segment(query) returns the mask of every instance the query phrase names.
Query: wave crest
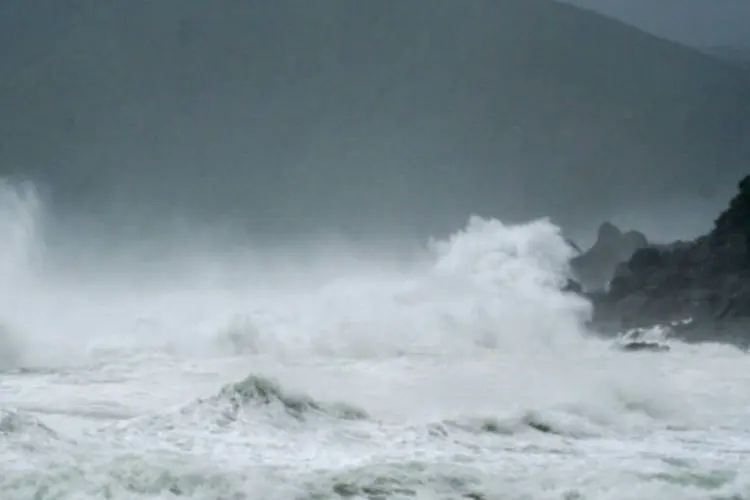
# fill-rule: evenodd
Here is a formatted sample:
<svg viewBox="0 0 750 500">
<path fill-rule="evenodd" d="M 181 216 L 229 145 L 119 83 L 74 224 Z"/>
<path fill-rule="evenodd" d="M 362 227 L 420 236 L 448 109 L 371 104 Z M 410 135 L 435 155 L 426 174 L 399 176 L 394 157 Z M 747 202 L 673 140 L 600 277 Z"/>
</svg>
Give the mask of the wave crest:
<svg viewBox="0 0 750 500">
<path fill-rule="evenodd" d="M 281 414 L 291 417 L 298 420 L 302 420 L 311 415 L 319 415 L 348 420 L 363 420 L 369 418 L 367 412 L 353 406 L 340 403 L 322 403 L 305 394 L 294 393 L 283 388 L 277 380 L 257 375 L 250 375 L 241 381 L 224 386 L 217 395 L 200 400 L 183 411 L 183 413 L 193 411 L 197 408 L 208 409 L 213 412 L 218 412 L 221 421 L 225 424 L 233 423 L 241 419 L 248 410 L 262 410 L 275 416 Z"/>
</svg>

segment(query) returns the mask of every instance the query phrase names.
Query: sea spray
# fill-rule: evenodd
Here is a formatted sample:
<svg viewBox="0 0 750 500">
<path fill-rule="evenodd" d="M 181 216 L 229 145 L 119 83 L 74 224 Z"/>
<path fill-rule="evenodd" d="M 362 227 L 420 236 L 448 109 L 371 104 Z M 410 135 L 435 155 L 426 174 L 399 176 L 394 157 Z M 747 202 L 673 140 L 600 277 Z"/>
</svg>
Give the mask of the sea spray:
<svg viewBox="0 0 750 500">
<path fill-rule="evenodd" d="M 578 295 L 562 292 L 569 253 L 558 228 L 545 219 L 510 226 L 494 219 L 472 218 L 464 229 L 423 247 L 417 259 L 383 259 L 384 248 L 359 248 L 316 242 L 316 259 L 310 259 L 303 240 L 268 257 L 247 241 L 228 254 L 208 251 L 227 241 L 197 242 L 161 235 L 159 260 L 140 265 L 141 252 L 129 260 L 113 259 L 107 251 L 83 252 L 98 234 L 55 224 L 56 240 L 67 239 L 67 251 L 87 255 L 70 261 L 45 244 L 44 206 L 11 185 L 2 218 L 11 246 L 4 254 L 2 319 L 18 349 L 9 358 L 18 368 L 0 373 L 0 396 L 6 429 L 0 429 L 0 496 L 11 499 L 40 497 L 123 498 L 339 498 L 343 496 L 453 498 L 744 498 L 749 478 L 742 467 L 747 447 L 747 369 L 744 355 L 705 346 L 675 346 L 670 353 L 621 353 L 585 331 L 590 304 Z M 98 249 L 117 248 L 122 256 L 139 243 L 125 239 L 100 242 Z"/>
<path fill-rule="evenodd" d="M 40 257 L 39 251 L 44 246 L 40 245 L 38 232 L 41 210 L 41 204 L 33 185 L 25 182 L 14 182 L 0 178 L 0 369 L 17 366 L 21 362 L 22 344 L 22 334 L 16 322 L 19 318 L 17 314 L 30 294 L 35 283 L 35 273 Z"/>
</svg>

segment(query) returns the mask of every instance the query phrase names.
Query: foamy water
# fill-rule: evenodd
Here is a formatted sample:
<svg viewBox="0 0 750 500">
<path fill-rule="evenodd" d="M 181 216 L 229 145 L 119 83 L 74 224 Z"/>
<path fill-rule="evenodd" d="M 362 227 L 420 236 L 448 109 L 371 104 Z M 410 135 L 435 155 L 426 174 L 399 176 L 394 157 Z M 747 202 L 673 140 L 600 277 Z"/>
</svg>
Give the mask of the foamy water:
<svg viewBox="0 0 750 500">
<path fill-rule="evenodd" d="M 462 499 L 750 499 L 750 367 L 744 354 L 730 347 L 673 345 L 670 353 L 621 353 L 583 328 L 591 307 L 579 297 L 558 291 L 566 276 L 569 251 L 556 227 L 544 220 L 516 226 L 475 218 L 449 239 L 426 244 L 419 259 L 387 262 L 374 251 L 353 258 L 337 246 L 328 256 L 306 261 L 301 255 L 246 265 L 235 253 L 230 262 L 214 254 L 190 258 L 196 278 L 191 280 L 185 262 L 171 270 L 166 259 L 158 276 L 130 273 L 95 274 L 84 260 L 60 270 L 44 252 L 43 209 L 33 194 L 9 185 L 0 188 L 0 227 L 5 243 L 0 250 L 0 367 L 0 499 L 262 499 L 387 498 Z"/>
</svg>

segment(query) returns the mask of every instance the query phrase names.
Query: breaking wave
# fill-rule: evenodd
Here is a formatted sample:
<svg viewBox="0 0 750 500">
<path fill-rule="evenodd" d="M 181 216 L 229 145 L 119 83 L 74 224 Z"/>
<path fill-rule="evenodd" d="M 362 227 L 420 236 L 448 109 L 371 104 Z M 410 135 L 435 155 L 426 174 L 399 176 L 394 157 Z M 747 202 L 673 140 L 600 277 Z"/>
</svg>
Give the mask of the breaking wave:
<svg viewBox="0 0 750 500">
<path fill-rule="evenodd" d="M 67 254 L 46 243 L 43 206 L 28 187 L 0 185 L 0 231 L 6 243 L 0 249 L 0 369 L 9 384 L 0 384 L 2 403 L 15 408 L 0 413 L 0 447 L 4 447 L 0 491 L 9 498 L 165 498 L 225 499 L 422 498 L 566 498 L 746 498 L 747 475 L 734 465 L 745 458 L 747 400 L 737 388 L 747 386 L 743 354 L 715 347 L 677 346 L 667 355 L 619 352 L 585 330 L 592 306 L 578 295 L 563 292 L 571 250 L 555 225 L 545 218 L 516 226 L 474 216 L 451 237 L 432 241 L 406 256 L 391 247 L 361 248 L 333 243 L 309 254 L 305 246 L 261 251 L 250 242 L 215 240 L 209 244 L 163 241 L 131 261 L 89 249 L 93 234 L 57 227 L 57 236 L 67 238 Z M 121 257 L 135 241 L 97 242 L 98 248 L 116 247 Z"/>
<path fill-rule="evenodd" d="M 21 363 L 40 365 L 87 361 L 93 356 L 108 356 L 114 352 L 157 351 L 242 355 L 378 357 L 417 354 L 467 353 L 480 348 L 522 352 L 579 344 L 586 335 L 583 325 L 591 306 L 580 297 L 559 291 L 568 274 L 570 252 L 557 227 L 544 219 L 513 227 L 496 220 L 472 217 L 466 228 L 444 240 L 431 241 L 417 260 L 399 264 L 379 258 L 385 249 L 367 249 L 353 258 L 351 249 L 332 246 L 328 255 L 314 262 L 315 274 L 302 252 L 273 264 L 248 245 L 246 263 L 235 260 L 224 266 L 208 253 L 201 264 L 194 256 L 189 270 L 177 246 L 173 258 L 162 253 L 162 271 L 149 283 L 131 284 L 140 275 L 137 263 L 107 274 L 87 273 L 86 266 L 102 268 L 107 262 L 77 262 L 78 275 L 46 249 L 38 223 L 42 210 L 32 191 L 5 184 L 0 186 L 0 199 L 5 200 L 0 215 L 0 231 L 7 242 L 0 251 L 0 324 L 6 324 L 2 338 L 4 366 Z M 248 277 L 244 282 L 223 287 L 221 278 L 238 273 Z M 71 233 L 70 240 L 89 241 L 85 235 Z M 179 280 L 168 277 L 172 263 Z M 207 268 L 213 269 L 213 280 L 205 279 Z M 340 261 L 347 271 L 343 274 L 334 264 Z"/>
<path fill-rule="evenodd" d="M 36 225 L 43 211 L 33 195 L 4 184 L 1 196 L 13 202 L 2 218 L 13 247 L 5 256 L 7 278 L 1 292 L 16 302 L 0 303 L 0 320 L 14 325 L 2 343 L 7 365 L 40 366 L 75 364 L 114 371 L 155 356 L 201 359 L 226 357 L 253 358 L 252 375 L 193 407 L 222 408 L 216 414 L 228 422 L 238 418 L 249 408 L 261 406 L 298 419 L 314 414 L 335 415 L 339 418 L 391 417 L 399 406 L 408 414 L 438 412 L 440 421 L 479 415 L 514 419 L 524 427 L 574 433 L 617 420 L 617 413 L 667 414 L 676 407 L 668 381 L 659 382 L 659 364 L 611 352 L 608 344 L 591 336 L 584 326 L 592 307 L 584 298 L 561 290 L 570 273 L 568 263 L 573 251 L 555 226 L 547 218 L 511 226 L 497 220 L 472 217 L 465 228 L 445 239 L 429 241 L 415 260 L 382 259 L 383 249 L 372 249 L 352 257 L 350 247 L 332 246 L 329 255 L 314 263 L 333 272 L 311 272 L 302 252 L 286 252 L 281 260 L 266 260 L 249 245 L 245 264 L 235 258 L 225 270 L 208 254 L 202 268 L 194 258 L 196 282 L 184 277 L 184 260 L 177 254 L 179 279 L 169 280 L 170 255 L 162 255 L 165 269 L 148 285 L 131 284 L 138 266 L 121 269 L 122 279 L 85 274 L 70 280 L 71 270 L 55 272 L 60 260 L 44 252 L 44 236 Z M 375 372 L 400 374 L 402 381 L 341 378 L 341 371 L 360 362 L 372 363 Z M 417 363 L 434 376 L 431 380 L 415 379 L 403 370 Z M 482 401 L 480 384 L 489 384 L 502 396 Z M 219 278 L 240 271 L 248 280 L 229 286 Z M 280 389 L 291 381 L 308 398 Z M 205 265 L 214 270 L 214 279 L 206 281 Z M 285 377 L 281 385 L 271 381 L 274 372 Z M 593 423 L 572 417 L 576 412 L 586 414 Z M 445 373 L 440 366 L 455 366 L 455 373 Z M 339 400 L 346 395 L 339 406 L 318 402 Z M 12 292 L 20 286 L 26 291 L 21 296 Z M 70 236 L 87 242 L 84 234 Z M 334 263 L 343 262 L 344 274 Z M 11 223 L 17 217 L 21 229 Z"/>
<path fill-rule="evenodd" d="M 292 393 L 282 388 L 278 381 L 257 375 L 250 375 L 240 382 L 229 384 L 222 388 L 216 396 L 200 400 L 195 404 L 183 409 L 182 413 L 188 413 L 198 408 L 207 409 L 220 415 L 222 423 L 232 423 L 238 420 L 243 412 L 249 409 L 258 409 L 270 412 L 275 416 L 282 414 L 298 420 L 302 420 L 311 415 L 324 416 L 331 416 L 337 418 L 356 420 L 368 418 L 368 414 L 363 410 L 342 404 L 327 404 L 319 402 L 307 395 Z"/>
</svg>

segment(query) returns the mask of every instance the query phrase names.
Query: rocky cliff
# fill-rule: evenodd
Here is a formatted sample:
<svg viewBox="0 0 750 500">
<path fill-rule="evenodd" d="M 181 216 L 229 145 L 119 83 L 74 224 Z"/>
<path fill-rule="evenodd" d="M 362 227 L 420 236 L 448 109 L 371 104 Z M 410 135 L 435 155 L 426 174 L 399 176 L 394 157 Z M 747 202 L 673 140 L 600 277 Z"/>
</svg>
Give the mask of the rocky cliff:
<svg viewBox="0 0 750 500">
<path fill-rule="evenodd" d="M 620 328 L 644 326 L 670 321 L 693 318 L 691 325 L 678 330 L 680 335 L 693 340 L 729 339 L 750 343 L 750 244 L 750 175 L 739 181 L 737 194 L 731 201 L 728 208 L 719 215 L 710 231 L 696 240 L 658 247 L 650 246 L 636 251 L 628 261 L 619 266 L 607 292 L 591 295 L 595 305 L 595 324 L 613 324 Z"/>
<path fill-rule="evenodd" d="M 586 290 L 591 291 L 602 290 L 606 288 L 613 276 L 618 265 L 629 260 L 636 251 L 647 246 L 648 242 L 645 235 L 637 231 L 622 232 L 618 227 L 608 221 L 599 226 L 596 243 L 586 252 L 582 252 L 571 260 L 571 266 L 578 281 Z"/>
</svg>

